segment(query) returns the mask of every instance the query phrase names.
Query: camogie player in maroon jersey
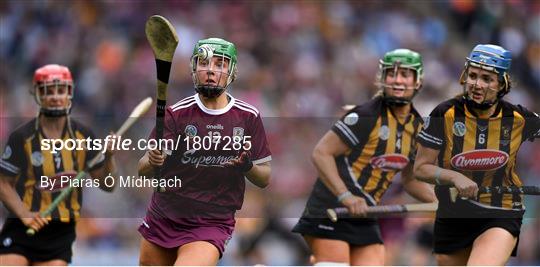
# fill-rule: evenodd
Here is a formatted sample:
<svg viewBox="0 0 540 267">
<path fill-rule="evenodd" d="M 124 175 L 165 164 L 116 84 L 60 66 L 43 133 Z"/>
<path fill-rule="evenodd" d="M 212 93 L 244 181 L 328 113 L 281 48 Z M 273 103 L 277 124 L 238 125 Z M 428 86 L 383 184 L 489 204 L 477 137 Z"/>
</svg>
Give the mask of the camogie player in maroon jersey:
<svg viewBox="0 0 540 267">
<path fill-rule="evenodd" d="M 163 180 L 181 179 L 181 185 L 167 187 L 165 192 L 155 192 L 148 207 L 147 214 L 139 229 L 143 237 L 140 250 L 140 265 L 216 265 L 223 254 L 227 242 L 231 237 L 235 223 L 235 212 L 242 207 L 245 187 L 245 177 L 256 186 L 263 188 L 269 184 L 271 170 L 270 165 L 271 155 L 268 145 L 260 113 L 255 107 L 231 96 L 226 90 L 236 77 L 237 63 L 237 52 L 233 43 L 217 38 L 199 40 L 195 46 L 191 61 L 193 82 L 197 93 L 180 101 L 166 109 L 164 128 L 164 139 L 180 140 L 175 149 L 162 153 L 158 150 L 148 150 L 139 163 L 139 175 L 149 177 L 154 176 L 154 169 L 161 166 Z M 151 134 L 150 138 L 154 138 L 155 130 Z"/>
</svg>

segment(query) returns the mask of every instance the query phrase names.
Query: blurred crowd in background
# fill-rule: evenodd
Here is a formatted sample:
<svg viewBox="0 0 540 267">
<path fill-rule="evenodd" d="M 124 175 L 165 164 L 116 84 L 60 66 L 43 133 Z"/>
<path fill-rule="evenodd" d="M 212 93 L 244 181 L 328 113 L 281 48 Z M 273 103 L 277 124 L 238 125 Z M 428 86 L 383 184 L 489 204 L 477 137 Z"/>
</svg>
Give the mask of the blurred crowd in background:
<svg viewBox="0 0 540 267">
<path fill-rule="evenodd" d="M 495 43 L 513 52 L 511 75 L 515 86 L 505 99 L 540 112 L 540 2 L 524 0 L 350 1 L 127 1 L 0 1 L 0 144 L 3 149 L 10 131 L 36 115 L 37 106 L 30 94 L 33 71 L 44 64 L 56 63 L 68 66 L 73 73 L 76 85 L 72 116 L 90 126 L 99 137 L 120 125 L 135 105 L 146 96 L 155 97 L 155 65 L 153 55 L 144 35 L 145 20 L 151 15 L 159 14 L 168 18 L 176 28 L 180 41 L 173 63 L 168 98 L 169 105 L 194 93 L 189 63 L 195 41 L 208 37 L 222 37 L 236 44 L 238 51 L 238 78 L 230 89 L 232 95 L 258 107 L 263 117 L 272 152 L 272 183 L 265 191 L 248 186 L 243 210 L 239 212 L 236 230 L 220 264 L 229 265 L 308 265 L 309 253 L 301 237 L 289 232 L 302 211 L 317 175 L 309 159 L 312 148 L 342 112 L 341 107 L 346 104 L 362 104 L 378 90 L 373 84 L 380 57 L 389 50 L 402 47 L 419 51 L 424 58 L 425 78 L 421 93 L 415 99 L 415 105 L 424 117 L 439 103 L 462 92 L 458 80 L 466 55 L 477 43 Z M 113 194 L 105 194 L 89 188 L 85 193 L 83 217 L 78 226 L 78 237 L 74 250 L 74 264 L 97 265 L 138 264 L 138 234 L 136 230 L 153 190 L 119 189 Z M 381 221 L 387 249 L 388 265 L 430 265 L 435 263 L 431 253 L 432 217 L 388 218 Z M 540 265 L 540 200 L 529 196 L 526 201 L 528 211 L 522 229 L 518 257 L 512 259 L 510 264 Z M 525 184 L 540 185 L 540 164 L 535 162 L 540 156 L 540 142 L 524 144 L 518 158 L 518 170 Z M 136 175 L 136 163 L 144 151 L 122 152 L 117 153 L 122 175 Z M 127 135 L 133 138 L 146 138 L 153 123 L 153 110 Z M 385 197 L 383 203 L 412 202 L 396 181 Z M 4 209 L 0 214 L 2 220 L 7 214 Z"/>
</svg>

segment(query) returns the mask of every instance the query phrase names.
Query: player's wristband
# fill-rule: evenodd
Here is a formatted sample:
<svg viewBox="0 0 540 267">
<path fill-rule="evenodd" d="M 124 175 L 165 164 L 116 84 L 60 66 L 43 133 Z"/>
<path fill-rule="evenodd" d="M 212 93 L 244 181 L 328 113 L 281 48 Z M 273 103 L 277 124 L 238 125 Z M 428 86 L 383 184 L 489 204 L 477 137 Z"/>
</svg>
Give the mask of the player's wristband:
<svg viewBox="0 0 540 267">
<path fill-rule="evenodd" d="M 240 164 L 240 169 L 243 173 L 247 173 L 248 172 L 252 169 L 254 165 L 252 161 L 248 158 L 241 166 Z"/>
<path fill-rule="evenodd" d="M 254 165 L 251 159 L 250 158 L 249 153 L 248 153 L 245 152 L 241 154 L 240 159 L 240 163 L 238 166 L 238 167 L 243 173 L 247 173 L 248 172 L 252 169 Z"/>
<path fill-rule="evenodd" d="M 350 191 L 345 191 L 347 192 L 342 193 L 338 196 L 337 197 L 338 202 L 342 202 L 344 199 L 349 197 L 353 195 Z"/>
<path fill-rule="evenodd" d="M 440 167 L 437 167 L 437 168 L 434 178 L 437 185 L 441 185 L 441 183 L 440 179 L 441 173 L 442 171 Z"/>
</svg>

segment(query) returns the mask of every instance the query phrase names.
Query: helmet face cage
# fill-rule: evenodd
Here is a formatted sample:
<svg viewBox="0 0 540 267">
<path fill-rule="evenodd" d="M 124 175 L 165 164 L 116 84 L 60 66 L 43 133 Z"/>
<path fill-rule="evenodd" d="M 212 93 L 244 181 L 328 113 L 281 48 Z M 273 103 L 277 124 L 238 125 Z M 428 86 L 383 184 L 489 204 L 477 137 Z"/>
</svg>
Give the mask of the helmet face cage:
<svg viewBox="0 0 540 267">
<path fill-rule="evenodd" d="M 379 62 L 379 70 L 377 74 L 377 79 L 376 84 L 382 92 L 385 99 L 392 104 L 409 104 L 422 86 L 423 74 L 423 67 L 421 55 L 409 49 L 396 49 L 385 54 L 383 58 Z M 388 96 L 385 92 L 386 88 L 394 88 L 395 86 L 386 83 L 387 74 L 391 70 L 393 70 L 394 79 L 397 77 L 399 69 L 406 69 L 413 72 L 415 76 L 415 84 L 413 88 L 405 87 L 404 90 L 415 90 L 413 95 L 409 98 Z"/>
<path fill-rule="evenodd" d="M 31 93 L 34 97 L 36 102 L 40 107 L 40 112 L 46 115 L 57 116 L 68 114 L 71 107 L 71 101 L 73 97 L 74 89 L 74 83 L 70 72 L 68 68 L 64 66 L 54 64 L 50 64 L 37 69 L 34 74 L 33 85 L 33 89 Z M 67 106 L 54 108 L 44 108 L 42 101 L 45 97 L 51 97 L 63 97 L 67 96 L 68 100 L 69 100 Z"/>
<path fill-rule="evenodd" d="M 492 106 L 505 95 L 510 92 L 511 85 L 508 71 L 511 64 L 511 52 L 499 46 L 493 45 L 477 45 L 466 59 L 466 61 L 462 72 L 460 76 L 460 82 L 463 86 L 463 91 L 465 99 L 474 107 L 480 109 L 486 109 Z M 470 67 L 474 67 L 488 71 L 497 74 L 500 87 L 498 88 L 493 88 L 489 87 L 484 91 L 483 103 L 478 103 L 470 99 L 467 88 L 470 87 L 474 90 L 478 85 L 478 79 L 473 83 L 469 82 L 468 76 Z M 497 97 L 494 101 L 488 102 L 486 98 L 488 91 L 497 91 Z"/>
<path fill-rule="evenodd" d="M 70 101 L 73 97 L 73 82 L 64 80 L 64 81 L 57 79 L 53 80 L 55 81 L 49 82 L 39 82 L 34 85 L 34 94 L 37 102 L 41 107 L 41 99 L 50 96 L 57 96 L 62 97 L 67 95 Z"/>
<path fill-rule="evenodd" d="M 405 69 L 414 73 L 415 77 L 415 84 L 413 88 L 412 89 L 419 89 L 421 85 L 422 79 L 421 75 L 419 75 L 418 70 L 417 68 L 401 64 L 401 62 L 396 62 L 391 65 L 385 63 L 381 61 L 380 60 L 379 69 L 378 82 L 380 86 L 384 88 L 391 87 L 396 87 L 393 85 L 386 84 L 387 73 L 392 69 L 394 78 L 397 78 L 398 73 L 399 69 Z M 406 89 L 410 89 L 411 88 L 404 88 Z"/>
<path fill-rule="evenodd" d="M 230 85 L 236 77 L 237 68 L 236 49 L 233 44 L 222 39 L 216 38 L 210 38 L 208 39 L 200 40 L 196 45 L 190 62 L 192 71 L 192 78 L 196 91 L 206 97 L 214 98 L 222 94 Z M 203 81 L 199 78 L 213 73 L 216 84 L 210 84 L 209 81 Z M 224 62 L 228 62 L 228 68 L 223 70 Z M 222 79 L 226 78 L 226 83 L 222 86 Z"/>
</svg>

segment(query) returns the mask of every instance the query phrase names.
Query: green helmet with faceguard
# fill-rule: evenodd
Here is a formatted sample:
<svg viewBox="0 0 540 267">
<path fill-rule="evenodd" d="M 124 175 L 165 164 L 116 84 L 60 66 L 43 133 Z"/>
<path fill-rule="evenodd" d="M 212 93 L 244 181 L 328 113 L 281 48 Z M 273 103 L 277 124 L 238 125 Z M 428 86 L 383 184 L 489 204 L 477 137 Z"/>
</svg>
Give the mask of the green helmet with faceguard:
<svg viewBox="0 0 540 267">
<path fill-rule="evenodd" d="M 229 85 L 235 80 L 237 71 L 237 51 L 234 44 L 221 38 L 210 38 L 199 40 L 195 45 L 191 59 L 192 77 L 196 91 L 206 97 L 214 98 L 222 94 Z M 225 86 L 216 85 L 205 84 L 205 81 L 199 81 L 197 74 L 197 65 L 199 60 L 209 61 L 214 57 L 221 57 L 224 61 L 228 59 L 228 68 L 226 73 L 219 71 L 215 71 L 219 81 L 221 79 L 221 75 L 227 75 L 227 82 Z"/>
<path fill-rule="evenodd" d="M 400 48 L 387 52 L 379 62 L 379 71 L 377 77 L 377 83 L 381 88 L 385 101 L 390 104 L 399 105 L 404 105 L 410 103 L 422 85 L 423 75 L 423 67 L 422 58 L 420 54 L 412 50 Z M 415 90 L 413 96 L 409 98 L 387 96 L 384 89 L 392 86 L 385 83 L 386 75 L 389 70 L 393 70 L 396 76 L 398 68 L 405 68 L 414 71 L 415 75 L 415 85 L 413 89 Z"/>
</svg>

